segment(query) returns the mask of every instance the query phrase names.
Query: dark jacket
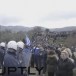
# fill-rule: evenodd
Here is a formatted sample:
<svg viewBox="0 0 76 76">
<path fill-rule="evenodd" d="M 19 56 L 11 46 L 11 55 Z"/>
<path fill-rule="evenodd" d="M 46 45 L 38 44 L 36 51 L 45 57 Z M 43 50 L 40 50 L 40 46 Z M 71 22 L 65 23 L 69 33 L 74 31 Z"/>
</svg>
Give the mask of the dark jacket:
<svg viewBox="0 0 76 76">
<path fill-rule="evenodd" d="M 68 59 L 64 60 L 60 59 L 58 63 L 58 67 L 57 76 L 73 76 L 73 72 L 74 64 Z"/>
<path fill-rule="evenodd" d="M 21 66 L 24 67 L 25 67 L 25 63 L 24 59 L 23 50 L 21 49 L 19 49 L 17 53 L 17 57 L 19 61 Z"/>
<path fill-rule="evenodd" d="M 0 62 L 2 66 L 3 64 L 3 63 L 5 52 L 5 48 L 1 47 L 0 48 Z"/>
<path fill-rule="evenodd" d="M 48 55 L 47 58 L 47 71 L 50 72 L 56 72 L 57 68 L 57 63 L 58 61 L 56 55 Z"/>
<path fill-rule="evenodd" d="M 40 68 L 45 66 L 46 64 L 47 55 L 46 51 L 43 50 L 42 52 L 40 49 L 35 49 L 34 55 L 34 59 L 36 66 L 36 67 Z"/>
<path fill-rule="evenodd" d="M 7 52 L 7 53 L 4 58 L 4 67 L 6 68 L 6 72 L 3 76 L 23 76 L 21 73 L 21 69 L 20 69 L 17 67 L 21 67 L 21 66 L 17 58 L 16 53 L 12 52 Z M 12 72 L 8 75 L 8 67 L 13 67 L 18 68 L 16 70 L 15 72 Z M 10 48 L 10 50 L 11 50 L 11 49 Z"/>
<path fill-rule="evenodd" d="M 39 59 L 39 55 L 40 49 L 39 48 L 35 48 L 34 51 L 34 62 L 37 67 L 38 65 Z"/>
</svg>

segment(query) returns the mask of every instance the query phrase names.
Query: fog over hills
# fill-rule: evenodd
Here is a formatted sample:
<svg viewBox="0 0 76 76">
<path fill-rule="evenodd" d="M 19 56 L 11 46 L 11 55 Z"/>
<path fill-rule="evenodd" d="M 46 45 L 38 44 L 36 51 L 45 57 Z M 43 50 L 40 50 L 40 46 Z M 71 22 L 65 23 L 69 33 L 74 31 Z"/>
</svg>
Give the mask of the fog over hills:
<svg viewBox="0 0 76 76">
<path fill-rule="evenodd" d="M 2 26 L 1 24 L 0 29 L 0 31 L 10 30 L 14 32 L 20 32 L 18 31 L 29 32 L 27 31 L 31 30 L 37 26 L 33 27 L 29 27 L 19 26 Z M 71 26 L 62 28 L 57 28 L 51 29 L 49 28 L 50 31 L 54 31 L 58 32 L 65 31 L 73 31 L 74 30 L 75 31 L 76 30 L 76 26 Z M 46 28 L 42 27 L 41 27 L 44 31 Z"/>
<path fill-rule="evenodd" d="M 68 26 L 70 27 L 59 28 L 51 29 L 51 31 L 55 31 L 59 32 L 64 31 L 75 31 L 76 30 L 76 26 Z"/>
<path fill-rule="evenodd" d="M 24 33 L 24 31 L 27 32 L 30 30 L 31 30 L 31 28 L 22 26 L 0 26 L 0 29 L 1 31 L 10 30 L 14 32 L 16 32 L 23 31 Z"/>
</svg>

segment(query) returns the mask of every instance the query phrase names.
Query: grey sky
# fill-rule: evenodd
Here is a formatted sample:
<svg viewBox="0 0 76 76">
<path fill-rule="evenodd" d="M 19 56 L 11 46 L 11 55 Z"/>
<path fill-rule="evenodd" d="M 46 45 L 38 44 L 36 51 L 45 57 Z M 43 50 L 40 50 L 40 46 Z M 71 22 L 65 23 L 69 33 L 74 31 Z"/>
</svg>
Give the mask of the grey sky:
<svg viewBox="0 0 76 76">
<path fill-rule="evenodd" d="M 58 20 L 56 21 L 60 20 L 64 20 L 63 19 L 65 20 L 73 18 L 76 18 L 76 11 L 70 11 L 66 12 L 62 11 L 63 12 L 58 12 L 52 13 L 47 15 L 46 17 L 42 18 L 42 21 L 49 21 L 47 20 L 53 21 Z"/>
<path fill-rule="evenodd" d="M 20 20 L 21 22 L 20 18 L 13 17 L 1 16 L 0 17 L 0 24 L 3 25 L 7 25 L 8 27 L 9 24 L 13 25 L 19 22 Z"/>
<path fill-rule="evenodd" d="M 14 25 L 12 26 L 19 25 L 31 27 L 34 26 L 41 26 L 49 28 L 59 28 L 69 26 L 76 26 L 76 0 L 0 0 L 0 24 L 7 26 L 8 25 Z"/>
</svg>

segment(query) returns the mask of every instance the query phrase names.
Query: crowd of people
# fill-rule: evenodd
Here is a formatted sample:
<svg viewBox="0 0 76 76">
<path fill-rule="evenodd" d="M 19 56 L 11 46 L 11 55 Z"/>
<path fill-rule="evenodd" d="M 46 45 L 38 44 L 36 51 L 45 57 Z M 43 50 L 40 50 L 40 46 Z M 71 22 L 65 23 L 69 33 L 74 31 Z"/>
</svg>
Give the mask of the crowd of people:
<svg viewBox="0 0 76 76">
<path fill-rule="evenodd" d="M 19 69 L 15 72 L 11 72 L 9 75 L 7 70 L 5 74 L 2 75 L 5 76 L 29 76 L 28 71 L 28 67 L 35 68 L 35 69 L 39 69 L 44 68 L 42 69 L 40 74 L 38 73 L 35 75 L 40 76 L 46 76 L 46 72 L 47 74 L 47 76 L 73 76 L 73 69 L 75 69 L 76 65 L 76 49 L 74 48 L 69 48 L 62 45 L 58 46 L 60 45 L 57 46 L 53 45 L 42 46 L 44 45 L 39 44 L 35 46 L 31 46 L 31 45 L 29 46 L 25 44 L 23 44 L 25 43 L 21 41 L 17 42 L 13 40 L 11 41 L 10 41 L 6 44 L 5 42 L 1 42 L 0 45 L 0 67 L 2 70 L 3 71 L 4 71 L 3 67 L 6 67 L 4 68 L 8 69 L 8 67 L 17 67 L 15 68 L 22 67 L 26 67 L 26 68 L 23 73 L 24 74 L 21 74 L 21 70 Z"/>
</svg>

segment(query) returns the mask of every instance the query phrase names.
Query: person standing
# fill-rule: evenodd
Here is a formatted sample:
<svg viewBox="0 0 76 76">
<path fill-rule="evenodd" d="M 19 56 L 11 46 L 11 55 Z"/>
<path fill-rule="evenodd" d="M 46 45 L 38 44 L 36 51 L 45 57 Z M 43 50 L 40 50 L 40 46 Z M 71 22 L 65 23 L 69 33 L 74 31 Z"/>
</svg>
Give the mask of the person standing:
<svg viewBox="0 0 76 76">
<path fill-rule="evenodd" d="M 2 68 L 4 59 L 5 54 L 6 50 L 5 48 L 6 46 L 5 42 L 1 42 L 0 47 L 0 68 Z"/>
<path fill-rule="evenodd" d="M 24 43 L 22 41 L 18 41 L 20 42 L 17 42 L 17 56 L 22 67 L 23 66 L 24 67 L 25 66 L 24 63 L 23 55 Z"/>
<path fill-rule="evenodd" d="M 56 74 L 57 68 L 58 58 L 56 54 L 54 49 L 53 48 L 53 47 L 48 46 L 47 51 L 48 49 L 47 62 L 47 68 L 48 76 L 54 76 Z"/>
<path fill-rule="evenodd" d="M 4 57 L 4 65 L 3 65 L 6 69 L 6 71 L 4 75 L 2 76 L 23 76 L 25 75 L 21 74 L 21 70 L 17 67 L 21 67 L 19 60 L 18 60 L 16 52 L 17 52 L 17 45 L 16 41 L 12 41 L 14 40 L 10 41 L 9 41 L 7 45 L 7 50 L 8 48 L 6 55 Z M 16 69 L 16 71 L 15 72 L 11 72 L 9 75 L 8 71 L 9 73 L 8 68 L 10 67 L 15 67 Z"/>
<path fill-rule="evenodd" d="M 61 57 L 58 62 L 58 65 L 57 76 L 73 76 L 73 72 L 74 64 L 69 58 L 68 52 L 64 50 L 61 52 L 61 56 L 59 57 Z"/>
</svg>

